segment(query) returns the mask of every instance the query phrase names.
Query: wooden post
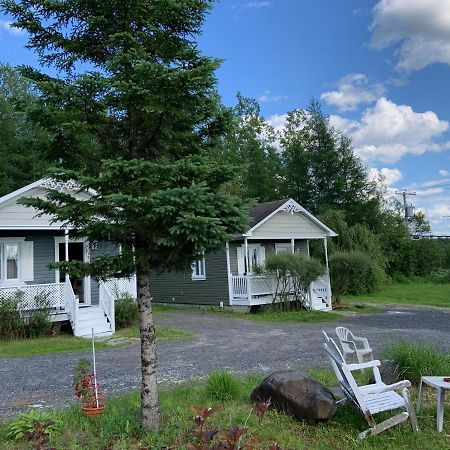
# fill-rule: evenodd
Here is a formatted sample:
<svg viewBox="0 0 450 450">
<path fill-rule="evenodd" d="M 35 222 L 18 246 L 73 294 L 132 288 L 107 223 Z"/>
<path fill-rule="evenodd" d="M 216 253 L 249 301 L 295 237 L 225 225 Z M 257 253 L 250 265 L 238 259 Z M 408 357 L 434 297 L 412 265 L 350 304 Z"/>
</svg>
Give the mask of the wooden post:
<svg viewBox="0 0 450 450">
<path fill-rule="evenodd" d="M 251 306 L 251 300 L 252 296 L 251 291 L 251 278 L 249 272 L 249 268 L 248 247 L 248 239 L 246 236 L 244 239 L 244 251 L 245 253 L 244 258 L 245 268 L 247 283 L 247 292 L 248 296 L 249 306 Z"/>
<path fill-rule="evenodd" d="M 64 241 L 65 245 L 65 261 L 68 262 L 69 262 L 69 230 L 67 229 L 65 229 Z M 68 283 L 70 281 L 69 278 L 67 271 L 66 271 L 65 275 L 65 279 Z"/>
<path fill-rule="evenodd" d="M 294 253 L 295 253 L 295 240 L 293 237 L 291 240 L 291 252 Z"/>
</svg>

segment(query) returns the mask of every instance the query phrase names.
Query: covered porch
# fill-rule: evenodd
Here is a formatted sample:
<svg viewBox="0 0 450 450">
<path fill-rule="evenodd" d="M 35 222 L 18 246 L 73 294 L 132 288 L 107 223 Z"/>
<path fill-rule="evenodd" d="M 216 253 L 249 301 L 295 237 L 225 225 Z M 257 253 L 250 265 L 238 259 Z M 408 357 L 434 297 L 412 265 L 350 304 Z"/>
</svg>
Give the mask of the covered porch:
<svg viewBox="0 0 450 450">
<path fill-rule="evenodd" d="M 328 264 L 327 237 L 337 236 L 334 232 L 292 199 L 287 199 L 278 201 L 260 204 L 254 207 L 249 213 L 254 219 L 249 231 L 226 244 L 226 251 L 229 293 L 229 306 L 244 306 L 249 307 L 259 305 L 270 304 L 276 300 L 277 282 L 275 275 L 263 272 L 267 255 L 285 252 L 297 253 L 310 258 L 310 241 L 322 241 L 323 249 L 323 263 L 325 267 L 324 273 L 309 285 L 305 291 L 297 292 L 293 282 L 289 282 L 288 294 L 293 298 L 300 298 L 304 306 L 309 309 L 320 310 L 331 310 L 331 290 Z"/>
</svg>

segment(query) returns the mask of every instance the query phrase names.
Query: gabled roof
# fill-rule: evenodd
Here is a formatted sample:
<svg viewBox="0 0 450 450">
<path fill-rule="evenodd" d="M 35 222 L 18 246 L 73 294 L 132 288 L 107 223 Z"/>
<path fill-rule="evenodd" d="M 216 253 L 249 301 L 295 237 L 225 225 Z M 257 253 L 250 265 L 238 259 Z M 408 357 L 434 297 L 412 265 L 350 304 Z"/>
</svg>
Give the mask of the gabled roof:
<svg viewBox="0 0 450 450">
<path fill-rule="evenodd" d="M 252 219 L 253 219 L 250 224 L 250 228 L 252 228 L 256 225 L 287 202 L 289 198 L 268 202 L 258 204 L 250 209 L 249 214 Z"/>
<path fill-rule="evenodd" d="M 326 235 L 330 237 L 337 236 L 337 234 L 304 208 L 297 202 L 291 198 L 286 198 L 280 200 L 258 204 L 254 207 L 250 209 L 249 214 L 252 218 L 249 231 L 243 235 L 250 236 L 255 230 L 280 211 L 284 211 L 292 213 L 297 213 L 301 214 L 325 232 Z"/>
<path fill-rule="evenodd" d="M 35 188 L 40 186 L 46 182 L 51 180 L 44 178 L 43 178 L 14 191 L 1 197 L 0 198 L 0 205 L 1 205 L 11 200 L 18 198 L 23 197 L 25 193 Z"/>
</svg>

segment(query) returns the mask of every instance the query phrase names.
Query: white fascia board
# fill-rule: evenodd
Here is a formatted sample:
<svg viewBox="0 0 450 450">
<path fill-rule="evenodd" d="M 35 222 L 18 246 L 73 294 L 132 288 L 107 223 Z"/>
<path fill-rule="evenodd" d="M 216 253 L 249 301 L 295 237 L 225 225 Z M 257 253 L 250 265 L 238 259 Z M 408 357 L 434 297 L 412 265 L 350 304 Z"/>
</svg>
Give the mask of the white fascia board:
<svg viewBox="0 0 450 450">
<path fill-rule="evenodd" d="M 73 228 L 69 227 L 65 227 L 61 225 L 57 225 L 53 226 L 49 225 L 36 226 L 24 225 L 13 225 L 1 226 L 0 224 L 0 230 L 60 230 L 62 231 L 67 229 L 69 230 Z"/>
<path fill-rule="evenodd" d="M 270 214 L 254 226 L 243 236 L 247 235 L 249 238 L 252 234 L 252 232 L 258 228 L 276 214 L 284 209 L 286 205 L 291 204 L 302 213 L 317 226 L 322 229 L 326 232 L 326 237 L 332 237 L 337 236 L 337 234 L 304 208 L 297 202 L 291 198 Z"/>
<path fill-rule="evenodd" d="M 37 187 L 38 187 L 48 180 L 49 179 L 44 178 L 37 181 L 27 185 L 19 189 L 12 192 L 1 197 L 0 198 L 0 205 L 4 204 L 5 203 L 18 197 L 22 197 L 24 193 L 25 193 Z"/>
</svg>

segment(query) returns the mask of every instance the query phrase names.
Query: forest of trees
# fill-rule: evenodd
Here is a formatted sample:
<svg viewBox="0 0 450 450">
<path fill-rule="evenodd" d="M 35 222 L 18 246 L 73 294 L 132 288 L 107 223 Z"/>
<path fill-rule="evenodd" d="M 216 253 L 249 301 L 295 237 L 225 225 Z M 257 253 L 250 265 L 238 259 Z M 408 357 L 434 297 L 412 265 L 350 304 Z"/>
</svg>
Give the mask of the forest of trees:
<svg viewBox="0 0 450 450">
<path fill-rule="evenodd" d="M 277 132 L 261 114 L 258 102 L 238 94 L 236 106 L 225 110 L 223 120 L 227 123 L 221 136 L 208 150 L 218 161 L 239 167 L 238 176 L 226 187 L 229 192 L 255 202 L 264 202 L 291 196 L 339 234 L 329 245 L 330 254 L 337 251 L 361 251 L 369 255 L 379 268 L 382 276 L 394 277 L 429 276 L 437 280 L 450 281 L 450 246 L 448 242 L 427 240 L 411 240 L 410 231 L 429 232 L 429 225 L 422 215 L 412 221 L 408 230 L 405 226 L 400 205 L 386 197 L 382 183 L 370 180 L 366 168 L 356 155 L 349 138 L 331 127 L 318 102 L 312 101 L 306 109 L 288 112 L 283 132 Z M 50 111 L 36 117 L 36 104 L 40 95 L 27 77 L 8 65 L 0 65 L 0 158 L 2 170 L 0 180 L 0 196 L 42 177 L 51 166 L 68 165 L 74 169 L 85 169 L 94 174 L 98 169 L 102 156 L 101 151 L 78 129 L 63 136 L 49 132 L 48 120 L 56 124 L 60 118 Z M 63 154 L 60 149 L 67 148 L 69 139 L 74 139 L 74 148 L 87 150 Z"/>
</svg>

